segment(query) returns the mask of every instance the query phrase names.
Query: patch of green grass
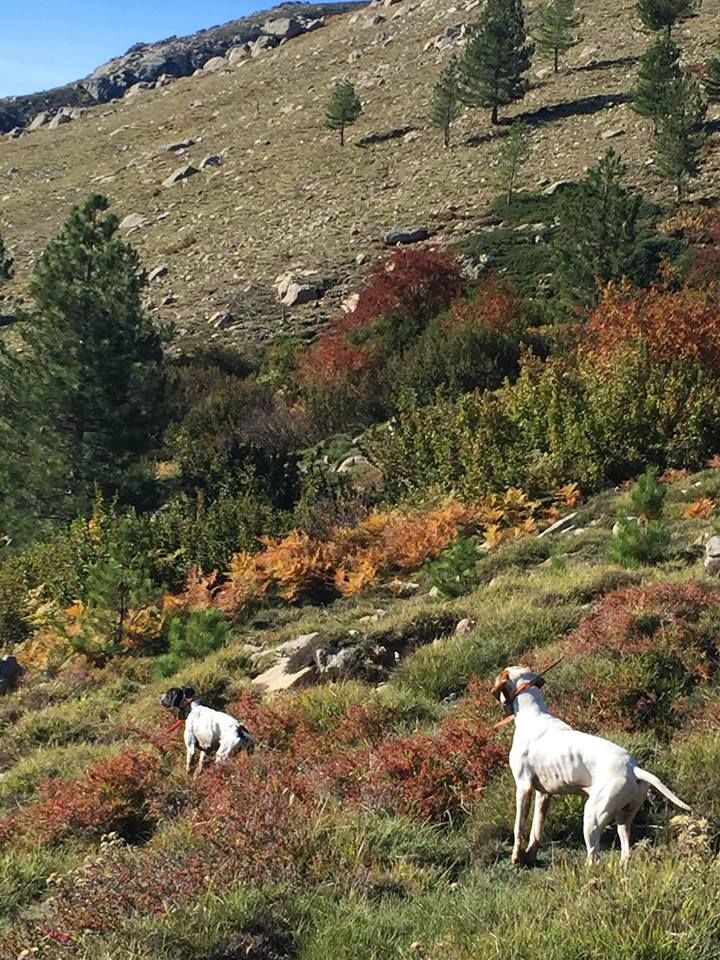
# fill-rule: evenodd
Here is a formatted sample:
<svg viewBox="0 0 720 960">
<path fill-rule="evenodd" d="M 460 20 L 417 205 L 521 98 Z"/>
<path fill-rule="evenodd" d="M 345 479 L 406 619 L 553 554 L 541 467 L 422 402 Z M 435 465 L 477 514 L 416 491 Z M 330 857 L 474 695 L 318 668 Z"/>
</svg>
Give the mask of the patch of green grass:
<svg viewBox="0 0 720 960">
<path fill-rule="evenodd" d="M 37 849 L 29 853 L 9 853 L 0 854 L 0 924 L 11 918 L 15 912 L 39 899 L 49 890 L 47 880 L 51 874 L 69 871 L 79 862 L 80 856 L 67 849 Z"/>
</svg>

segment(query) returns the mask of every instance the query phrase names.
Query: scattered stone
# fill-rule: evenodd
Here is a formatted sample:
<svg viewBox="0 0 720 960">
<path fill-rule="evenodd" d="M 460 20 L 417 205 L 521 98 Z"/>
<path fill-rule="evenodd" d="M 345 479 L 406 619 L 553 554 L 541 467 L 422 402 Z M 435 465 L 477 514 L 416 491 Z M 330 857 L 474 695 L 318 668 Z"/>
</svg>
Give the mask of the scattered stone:
<svg viewBox="0 0 720 960">
<path fill-rule="evenodd" d="M 314 646 L 317 639 L 320 635 L 319 631 L 315 631 L 284 642 L 275 648 L 275 652 L 282 656 L 289 657 Z"/>
<path fill-rule="evenodd" d="M 352 473 L 359 470 L 374 469 L 373 464 L 363 455 L 359 454 L 345 458 L 336 469 L 336 472 L 341 474 L 346 473 Z"/>
<path fill-rule="evenodd" d="M 359 292 L 353 292 L 341 301 L 341 310 L 345 313 L 353 313 L 359 304 L 360 296 Z M 358 262 L 357 257 L 355 262 Z"/>
<path fill-rule="evenodd" d="M 284 297 L 283 295 L 281 302 L 284 306 L 291 307 L 301 305 L 319 300 L 322 296 L 322 291 L 315 285 L 292 282 L 288 284 Z"/>
<path fill-rule="evenodd" d="M 122 231 L 128 231 L 138 229 L 144 226 L 146 222 L 145 217 L 138 213 L 128 214 L 120 223 L 118 228 Z"/>
<path fill-rule="evenodd" d="M 190 164 L 185 165 L 176 169 L 173 173 L 164 180 L 162 184 L 163 187 L 169 187 L 190 177 L 198 173 L 198 169 Z"/>
<path fill-rule="evenodd" d="M 169 271 L 169 268 L 167 264 L 162 264 L 151 270 L 148 276 L 148 282 L 153 282 L 154 280 L 159 279 L 167 275 Z"/>
<path fill-rule="evenodd" d="M 267 21 L 262 28 L 265 35 L 279 39 L 292 39 L 307 31 L 302 22 L 294 18 L 289 18 L 280 18 Z"/>
<path fill-rule="evenodd" d="M 551 184 L 542 191 L 544 196 L 552 196 L 561 191 L 572 184 L 573 180 L 558 180 Z"/>
<path fill-rule="evenodd" d="M 258 56 L 265 50 L 272 49 L 278 45 L 279 41 L 276 37 L 265 35 L 258 38 L 251 46 L 250 54 L 253 58 Z"/>
<path fill-rule="evenodd" d="M 383 235 L 383 241 L 386 245 L 391 246 L 410 244 L 420 242 L 429 238 L 431 234 L 427 228 L 423 227 L 412 227 L 408 228 L 396 228 Z"/>
<path fill-rule="evenodd" d="M 335 652 L 324 649 L 317 649 L 315 652 L 315 660 L 318 671 L 321 676 L 334 675 L 336 678 L 345 672 L 348 672 L 351 667 L 359 658 L 359 645 L 348 645 Z"/>
<path fill-rule="evenodd" d="M 250 45 L 246 43 L 241 45 L 230 48 L 227 54 L 227 62 L 232 65 L 247 58 L 250 54 Z"/>
<path fill-rule="evenodd" d="M 158 152 L 161 153 L 176 152 L 190 147 L 194 145 L 196 141 L 190 138 L 185 138 L 185 139 L 161 146 Z"/>
<path fill-rule="evenodd" d="M 626 131 L 624 128 L 616 128 L 603 131 L 600 135 L 600 139 L 605 140 L 612 139 L 624 135 Z"/>
<path fill-rule="evenodd" d="M 199 165 L 199 169 L 202 170 L 222 165 L 223 161 L 223 157 L 219 154 L 210 154 L 201 161 Z"/>
<path fill-rule="evenodd" d="M 215 330 L 223 330 L 232 325 L 233 321 L 233 317 L 229 313 L 220 311 L 212 315 L 209 319 L 209 323 Z"/>
<path fill-rule="evenodd" d="M 570 527 L 574 525 L 574 520 L 577 515 L 577 512 L 573 512 L 563 517 L 556 521 L 544 530 L 538 534 L 538 538 L 543 538 L 558 533 L 567 531 Z"/>
<path fill-rule="evenodd" d="M 476 621 L 470 618 L 462 618 L 455 627 L 455 635 L 465 635 L 473 631 L 476 625 Z"/>
</svg>

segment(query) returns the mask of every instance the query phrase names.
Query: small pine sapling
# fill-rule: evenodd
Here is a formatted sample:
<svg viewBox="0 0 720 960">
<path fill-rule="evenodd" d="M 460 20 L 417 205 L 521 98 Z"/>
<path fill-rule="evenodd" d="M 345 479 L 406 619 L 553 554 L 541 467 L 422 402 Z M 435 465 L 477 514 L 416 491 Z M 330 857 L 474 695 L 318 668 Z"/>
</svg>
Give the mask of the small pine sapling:
<svg viewBox="0 0 720 960">
<path fill-rule="evenodd" d="M 681 200 L 689 180 L 698 174 L 700 166 L 700 153 L 707 140 L 707 133 L 703 126 L 707 109 L 699 83 L 693 76 L 685 75 L 667 84 L 663 115 L 659 118 L 655 144 L 658 175 L 673 184 L 677 201 Z"/>
<path fill-rule="evenodd" d="M 662 35 L 651 43 L 640 59 L 637 83 L 633 91 L 632 108 L 639 114 L 652 120 L 655 130 L 665 111 L 665 102 L 668 91 L 668 85 L 681 76 L 679 61 L 681 51 L 671 38 Z"/>
<path fill-rule="evenodd" d="M 509 135 L 502 140 L 499 150 L 497 165 L 499 184 L 505 196 L 508 207 L 512 204 L 515 188 L 520 170 L 529 158 L 528 135 L 528 125 L 516 120 L 511 126 Z"/>
<path fill-rule="evenodd" d="M 559 58 L 578 42 L 579 38 L 575 36 L 574 30 L 581 24 L 582 18 L 575 10 L 575 0 L 552 0 L 541 10 L 541 24 L 537 39 L 537 46 L 540 52 L 553 55 L 553 68 L 556 74 L 559 69 Z"/>
<path fill-rule="evenodd" d="M 444 145 L 447 149 L 450 145 L 450 137 L 451 125 L 459 117 L 461 107 L 459 95 L 458 80 L 458 64 L 457 59 L 453 58 L 441 75 L 434 86 L 430 115 L 430 122 L 434 127 L 443 131 Z"/>
<path fill-rule="evenodd" d="M 362 106 L 351 81 L 344 80 L 336 83 L 326 109 L 326 126 L 331 129 L 340 131 L 340 143 L 343 147 L 345 143 L 345 127 L 354 124 L 362 112 Z"/>
</svg>

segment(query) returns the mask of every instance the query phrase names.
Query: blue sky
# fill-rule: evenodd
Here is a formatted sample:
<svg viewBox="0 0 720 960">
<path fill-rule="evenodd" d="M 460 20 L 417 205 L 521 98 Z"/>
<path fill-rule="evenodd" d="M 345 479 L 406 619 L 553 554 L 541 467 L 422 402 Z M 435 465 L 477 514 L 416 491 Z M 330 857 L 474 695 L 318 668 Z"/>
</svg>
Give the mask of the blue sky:
<svg viewBox="0 0 720 960">
<path fill-rule="evenodd" d="M 228 21 L 273 5 L 276 0 L 133 0 L 0 0 L 2 11 L 2 51 L 0 55 L 0 97 L 38 91 L 78 79 L 112 57 L 122 53 L 135 42 L 159 40 L 173 34 L 181 35 Z"/>
</svg>

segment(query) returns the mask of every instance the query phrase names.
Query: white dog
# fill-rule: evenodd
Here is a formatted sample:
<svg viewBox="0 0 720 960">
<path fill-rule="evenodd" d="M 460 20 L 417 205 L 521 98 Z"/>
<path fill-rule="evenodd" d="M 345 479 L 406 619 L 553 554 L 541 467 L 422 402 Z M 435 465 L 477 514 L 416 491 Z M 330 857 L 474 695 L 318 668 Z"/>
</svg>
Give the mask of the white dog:
<svg viewBox="0 0 720 960">
<path fill-rule="evenodd" d="M 585 794 L 587 798 L 584 810 L 584 833 L 588 864 L 598 861 L 601 832 L 610 819 L 616 820 L 621 849 L 621 861 L 626 861 L 630 853 L 630 827 L 651 786 L 676 805 L 689 812 L 689 807 L 669 790 L 656 776 L 642 769 L 628 752 L 610 741 L 575 730 L 550 713 L 538 688 L 544 684 L 544 677 L 523 666 L 511 666 L 497 676 L 492 692 L 502 704 L 506 715 L 515 717 L 515 730 L 509 760 L 516 784 L 516 814 L 512 863 L 532 863 L 540 844 L 544 821 L 552 795 Z M 523 853 L 527 835 L 527 818 L 534 790 L 535 806 L 529 843 Z"/>
<path fill-rule="evenodd" d="M 196 748 L 200 750 L 200 756 L 195 775 L 197 776 L 202 772 L 208 752 L 216 751 L 215 762 L 220 764 L 242 749 L 246 749 L 250 753 L 254 752 L 255 743 L 254 739 L 245 726 L 230 715 L 207 707 L 195 700 L 196 692 L 192 687 L 170 688 L 160 699 L 161 705 L 176 712 L 180 721 L 185 720 L 184 737 L 186 748 L 186 772 L 190 773 L 192 761 Z"/>
</svg>

